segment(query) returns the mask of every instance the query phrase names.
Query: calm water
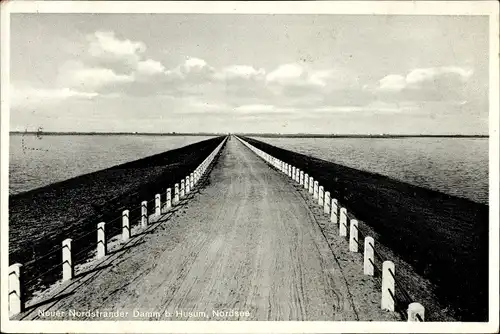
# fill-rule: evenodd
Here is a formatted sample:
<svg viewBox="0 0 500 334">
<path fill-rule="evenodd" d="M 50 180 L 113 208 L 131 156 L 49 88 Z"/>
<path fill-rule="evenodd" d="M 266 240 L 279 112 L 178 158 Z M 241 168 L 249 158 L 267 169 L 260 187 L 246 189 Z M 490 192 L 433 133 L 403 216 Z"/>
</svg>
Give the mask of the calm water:
<svg viewBox="0 0 500 334">
<path fill-rule="evenodd" d="M 254 138 L 273 145 L 350 167 L 380 174 L 416 185 L 436 190 L 453 195 L 470 199 L 474 201 L 487 204 L 488 200 L 488 138 L 402 138 L 392 139 L 346 138 Z"/>
<path fill-rule="evenodd" d="M 40 139 L 33 135 L 10 135 L 9 184 L 10 182 L 9 193 L 14 194 L 36 188 L 84 174 L 166 151 L 211 138 L 203 136 L 106 136 L 97 135 L 87 136 L 83 135 L 73 136 L 44 136 Z"/>
</svg>

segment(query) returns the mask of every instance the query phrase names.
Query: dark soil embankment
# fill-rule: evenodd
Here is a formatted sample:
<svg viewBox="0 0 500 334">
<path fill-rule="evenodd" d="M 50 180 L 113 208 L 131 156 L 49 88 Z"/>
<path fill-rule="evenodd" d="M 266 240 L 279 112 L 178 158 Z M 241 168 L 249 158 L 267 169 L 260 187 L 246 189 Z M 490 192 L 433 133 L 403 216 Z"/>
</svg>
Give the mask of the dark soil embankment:
<svg viewBox="0 0 500 334">
<path fill-rule="evenodd" d="M 167 188 L 174 185 L 191 172 L 220 144 L 224 137 L 217 137 L 180 148 L 77 177 L 9 197 L 9 263 L 23 263 L 25 272 L 24 282 L 27 288 L 27 297 L 31 296 L 34 291 L 55 282 L 61 276 L 61 244 L 64 239 L 73 238 L 72 249 L 75 263 L 82 262 L 95 247 L 97 237 L 96 232 L 97 222 L 106 221 L 106 234 L 108 238 L 121 233 L 121 212 L 126 209 L 130 210 L 130 224 L 136 224 L 140 219 L 140 202 L 148 200 L 148 212 L 154 212 L 154 195 L 160 193 L 164 202 Z M 51 272 L 43 274 L 52 268 Z"/>
<path fill-rule="evenodd" d="M 456 318 L 462 321 L 488 321 L 488 206 L 427 189 L 415 186 L 380 175 L 358 170 L 282 149 L 250 138 L 244 137 L 249 143 L 281 160 L 287 162 L 308 173 L 323 186 L 344 206 L 359 219 L 363 221 L 379 234 L 379 242 L 391 249 L 414 268 L 419 275 L 430 280 L 436 287 L 434 293 L 438 296 L 440 304 L 447 305 L 453 309 Z M 406 287 L 411 293 L 420 287 L 410 285 Z"/>
</svg>

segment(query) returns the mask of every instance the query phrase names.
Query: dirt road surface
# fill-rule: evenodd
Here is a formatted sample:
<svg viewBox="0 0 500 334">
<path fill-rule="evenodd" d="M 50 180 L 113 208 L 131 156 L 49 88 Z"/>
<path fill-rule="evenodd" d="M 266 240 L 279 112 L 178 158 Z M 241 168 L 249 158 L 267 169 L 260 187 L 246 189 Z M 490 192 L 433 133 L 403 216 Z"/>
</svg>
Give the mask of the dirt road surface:
<svg viewBox="0 0 500 334">
<path fill-rule="evenodd" d="M 77 271 L 77 277 L 69 282 L 61 283 L 50 292 L 41 296 L 18 318 L 48 320 L 323 320 L 327 321 L 372 320 L 398 320 L 393 313 L 380 310 L 380 294 L 373 283 L 363 276 L 359 259 L 341 262 L 335 248 L 343 247 L 341 253 L 346 255 L 344 240 L 327 240 L 314 216 L 321 212 L 311 207 L 298 187 L 284 175 L 272 169 L 233 136 L 228 142 L 204 186 L 192 192 L 182 204 L 163 215 L 159 222 L 150 226 L 147 231 L 137 230 L 129 243 L 113 250 L 103 261 L 96 261 Z"/>
</svg>

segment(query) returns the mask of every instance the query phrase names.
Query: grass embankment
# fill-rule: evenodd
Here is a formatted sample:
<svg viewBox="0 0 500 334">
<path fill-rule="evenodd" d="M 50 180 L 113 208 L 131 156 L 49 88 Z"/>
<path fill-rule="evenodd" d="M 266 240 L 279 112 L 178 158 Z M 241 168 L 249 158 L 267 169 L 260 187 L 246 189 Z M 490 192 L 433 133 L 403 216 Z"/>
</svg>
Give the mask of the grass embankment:
<svg viewBox="0 0 500 334">
<path fill-rule="evenodd" d="M 140 201 L 148 201 L 148 212 L 154 212 L 154 195 L 160 193 L 164 203 L 167 188 L 171 186 L 173 195 L 173 185 L 194 170 L 216 147 L 225 137 L 218 137 L 155 155 L 80 176 L 9 197 L 9 263 L 19 263 L 24 264 L 27 297 L 31 296 L 35 290 L 45 287 L 59 279 L 61 275 L 61 242 L 67 238 L 73 238 L 72 251 L 76 263 L 83 261 L 91 250 L 95 250 L 97 237 L 96 227 L 99 222 L 106 222 L 106 234 L 108 238 L 121 233 L 121 212 L 126 209 L 130 210 L 130 222 L 131 226 L 140 220 Z M 36 278 L 51 268 L 55 268 L 38 279 Z"/>
<path fill-rule="evenodd" d="M 488 206 L 467 200 L 409 184 L 380 175 L 358 170 L 279 148 L 250 138 L 244 137 L 251 144 L 273 156 L 307 172 L 327 190 L 362 223 L 369 225 L 378 235 L 376 243 L 381 243 L 392 251 L 413 267 L 414 271 L 434 284 L 439 303 L 452 309 L 455 318 L 462 321 L 487 321 L 488 317 Z M 419 295 L 420 286 L 403 282 L 411 295 Z M 442 320 L 436 317 L 428 320 Z M 396 276 L 398 276 L 398 269 L 396 264 Z M 404 281 L 404 277 L 396 278 Z"/>
</svg>

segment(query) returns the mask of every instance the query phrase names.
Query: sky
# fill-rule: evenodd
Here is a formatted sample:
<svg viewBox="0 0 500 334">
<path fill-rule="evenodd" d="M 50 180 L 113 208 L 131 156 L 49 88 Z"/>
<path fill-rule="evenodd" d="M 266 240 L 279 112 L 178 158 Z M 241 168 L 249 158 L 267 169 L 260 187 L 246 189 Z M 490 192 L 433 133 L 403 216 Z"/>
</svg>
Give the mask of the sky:
<svg viewBox="0 0 500 334">
<path fill-rule="evenodd" d="M 36 130 L 41 127 L 44 131 L 151 132 L 218 132 L 365 134 L 488 134 L 488 16 L 334 15 L 166 14 L 11 14 L 10 120 L 12 131 Z"/>
</svg>

